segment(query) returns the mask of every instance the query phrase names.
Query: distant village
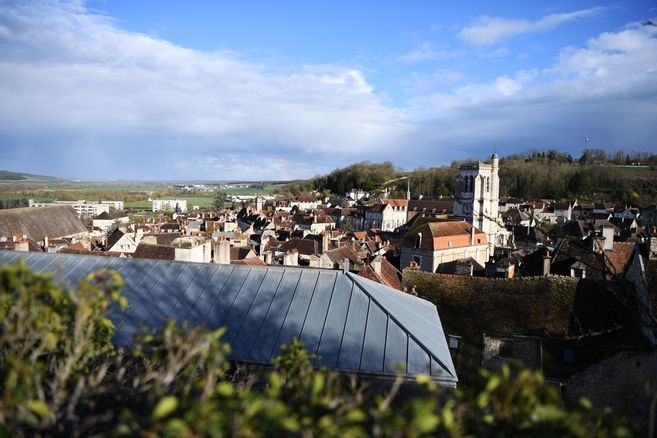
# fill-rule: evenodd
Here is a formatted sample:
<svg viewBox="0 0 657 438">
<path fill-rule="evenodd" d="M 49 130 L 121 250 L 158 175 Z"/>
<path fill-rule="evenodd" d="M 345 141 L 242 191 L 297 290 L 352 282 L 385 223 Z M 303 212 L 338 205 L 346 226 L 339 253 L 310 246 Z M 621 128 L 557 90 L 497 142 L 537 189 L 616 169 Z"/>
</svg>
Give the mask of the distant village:
<svg viewBox="0 0 657 438">
<path fill-rule="evenodd" d="M 454 198 L 430 197 L 393 199 L 386 191 L 369 193 L 356 187 L 344 194 L 327 195 L 316 192 L 287 199 L 271 196 L 231 197 L 234 207 L 213 212 L 190 206 L 182 199 L 153 200 L 150 214 L 125 211 L 123 201 L 30 203 L 30 207 L 0 210 L 0 249 L 234 265 L 304 267 L 349 272 L 405 293 L 426 298 L 438 307 L 456 369 L 465 378 L 481 366 L 493 368 L 508 360 L 518 359 L 531 368 L 543 370 L 548 378 L 569 385 L 568 399 L 591 387 L 591 379 L 605 383 L 619 366 L 632 366 L 633 373 L 613 375 L 614 385 L 630 385 L 633 378 L 657 366 L 653 348 L 657 345 L 655 302 L 648 289 L 646 262 L 657 259 L 657 205 L 644 208 L 607 203 L 499 198 L 498 156 L 486 161 L 473 162 L 460 166 Z M 212 191 L 207 186 L 179 185 L 177 191 Z M 599 397 L 604 400 L 606 390 L 601 387 Z"/>
</svg>

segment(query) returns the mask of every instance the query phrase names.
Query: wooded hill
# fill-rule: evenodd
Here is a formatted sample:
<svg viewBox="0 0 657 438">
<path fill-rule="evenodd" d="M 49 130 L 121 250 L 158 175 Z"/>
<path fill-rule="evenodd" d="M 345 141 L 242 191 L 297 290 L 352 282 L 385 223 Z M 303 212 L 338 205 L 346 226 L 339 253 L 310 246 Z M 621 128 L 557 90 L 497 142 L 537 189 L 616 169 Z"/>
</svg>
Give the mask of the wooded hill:
<svg viewBox="0 0 657 438">
<path fill-rule="evenodd" d="M 611 201 L 641 207 L 657 202 L 657 154 L 638 153 L 630 154 L 622 152 L 608 155 L 602 150 L 589 149 L 576 161 L 570 155 L 551 150 L 542 152 L 534 151 L 500 158 L 500 197 L 514 197 L 526 199 L 574 199 L 594 201 Z M 391 162 L 378 163 L 360 162 L 334 171 L 327 175 L 289 184 L 283 187 L 279 192 L 293 195 L 314 190 L 341 195 L 354 188 L 370 191 L 381 191 L 387 188 L 392 191 L 391 196 L 404 197 L 409 183 L 412 196 L 452 196 L 459 166 L 470 160 L 452 162 L 450 166 L 427 168 L 418 168 L 410 172 L 396 169 Z"/>
</svg>

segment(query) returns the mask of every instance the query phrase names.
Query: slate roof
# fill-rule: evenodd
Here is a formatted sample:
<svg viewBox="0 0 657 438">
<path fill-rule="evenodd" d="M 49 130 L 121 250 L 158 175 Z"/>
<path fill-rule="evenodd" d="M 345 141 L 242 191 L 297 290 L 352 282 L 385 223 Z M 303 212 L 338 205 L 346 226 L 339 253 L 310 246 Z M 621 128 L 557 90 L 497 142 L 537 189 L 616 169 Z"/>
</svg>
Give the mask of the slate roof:
<svg viewBox="0 0 657 438">
<path fill-rule="evenodd" d="M 108 236 L 106 248 L 111 249 L 124 235 L 124 233 L 117 228 Z"/>
<path fill-rule="evenodd" d="M 133 258 L 142 259 L 175 260 L 175 248 L 171 246 L 155 245 L 148 244 L 141 242 L 137 247 L 135 251 L 132 255 Z"/>
<path fill-rule="evenodd" d="M 279 246 L 278 251 L 286 252 L 295 249 L 301 254 L 309 256 L 315 254 L 319 253 L 319 247 L 317 242 L 313 240 L 305 239 L 292 239 Z"/>
<path fill-rule="evenodd" d="M 201 325 L 214 329 L 223 326 L 227 328 L 224 340 L 233 346 L 230 359 L 253 363 L 267 363 L 278 354 L 280 347 L 298 337 L 311 352 L 319 355 L 316 365 L 342 371 L 393 377 L 398 369 L 408 378 L 418 373 L 426 373 L 445 385 L 455 386 L 457 378 L 436 306 L 427 301 L 389 288 L 356 275 L 335 270 L 207 264 L 46 253 L 20 253 L 12 251 L 0 251 L 0 266 L 24 257 L 28 266 L 39 272 L 53 272 L 56 280 L 63 284 L 73 284 L 89 272 L 103 268 L 116 269 L 126 281 L 122 291 L 131 305 L 123 314 L 116 306 L 107 314 L 117 328 L 113 341 L 116 345 L 131 347 L 134 335 L 142 325 L 158 330 L 170 317 L 180 324 Z"/>
<path fill-rule="evenodd" d="M 53 239 L 86 232 L 86 228 L 72 207 L 68 205 L 52 205 L 54 206 L 36 207 L 29 207 L 0 210 L 0 236 L 9 237 L 19 235 L 27 235 L 27 237 L 36 241 L 42 241 L 46 235 L 49 239 Z"/>
<path fill-rule="evenodd" d="M 436 213 L 453 214 L 454 199 L 445 199 L 437 200 L 423 199 L 421 200 L 408 200 L 408 207 L 409 211 L 422 211 Z"/>
<path fill-rule="evenodd" d="M 112 220 L 121 218 L 128 217 L 128 215 L 125 211 L 119 210 L 117 211 L 108 212 L 104 211 L 102 212 L 93 219 L 104 220 Z"/>
</svg>

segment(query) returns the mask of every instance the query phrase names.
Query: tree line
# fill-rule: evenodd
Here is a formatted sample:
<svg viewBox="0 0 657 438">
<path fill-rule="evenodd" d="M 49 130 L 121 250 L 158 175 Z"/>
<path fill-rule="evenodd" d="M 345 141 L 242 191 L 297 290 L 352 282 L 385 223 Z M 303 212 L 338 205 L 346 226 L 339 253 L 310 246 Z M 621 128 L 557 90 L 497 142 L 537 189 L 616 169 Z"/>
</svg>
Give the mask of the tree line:
<svg viewBox="0 0 657 438">
<path fill-rule="evenodd" d="M 523 154 L 515 154 L 500 158 L 500 196 L 527 199 L 577 199 L 595 201 L 608 201 L 630 204 L 641 207 L 657 202 L 657 154 L 618 151 L 610 155 L 599 149 L 586 149 L 579 158 L 552 149 L 545 151 L 532 150 Z M 361 162 L 306 181 L 298 181 L 284 186 L 278 193 L 294 195 L 315 191 L 343 195 L 352 188 L 374 191 L 388 190 L 391 197 L 404 197 L 409 185 L 412 197 L 425 196 L 454 196 L 459 166 L 466 161 L 456 161 L 447 166 L 428 168 L 418 168 L 411 172 L 398 171 L 390 162 L 379 163 Z M 640 164 L 652 168 L 636 167 Z"/>
</svg>

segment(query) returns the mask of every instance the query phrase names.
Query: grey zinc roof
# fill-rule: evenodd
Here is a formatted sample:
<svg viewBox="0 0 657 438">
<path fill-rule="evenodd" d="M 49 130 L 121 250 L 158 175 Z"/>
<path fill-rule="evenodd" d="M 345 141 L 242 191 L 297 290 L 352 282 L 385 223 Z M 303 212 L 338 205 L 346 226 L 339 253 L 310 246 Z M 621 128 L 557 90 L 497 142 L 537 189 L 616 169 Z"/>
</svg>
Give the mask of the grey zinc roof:
<svg viewBox="0 0 657 438">
<path fill-rule="evenodd" d="M 180 324 L 203 325 L 211 329 L 226 325 L 224 340 L 232 345 L 231 360 L 267 363 L 278 354 L 281 345 L 288 343 L 295 337 L 300 339 L 310 351 L 319 355 L 316 365 L 343 371 L 379 374 L 394 374 L 397 370 L 406 375 L 425 373 L 448 385 L 455 385 L 457 378 L 436 307 L 429 302 L 344 271 L 260 266 L 219 265 L 156 260 L 112 258 L 70 254 L 27 253 L 0 250 L 0 266 L 24 257 L 28 266 L 39 272 L 53 272 L 57 281 L 65 285 L 71 285 L 91 271 L 103 268 L 117 269 L 126 282 L 123 291 L 130 304 L 125 313 L 114 309 L 109 316 L 117 328 L 113 342 L 118 345 L 130 347 L 134 334 L 142 327 L 161 328 L 167 319 L 174 319 Z"/>
</svg>

